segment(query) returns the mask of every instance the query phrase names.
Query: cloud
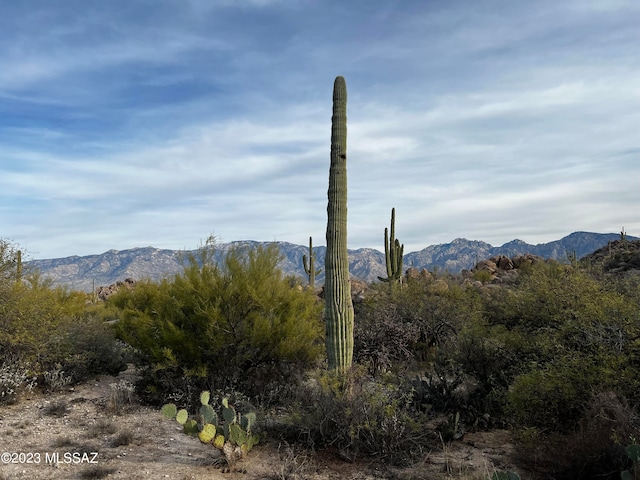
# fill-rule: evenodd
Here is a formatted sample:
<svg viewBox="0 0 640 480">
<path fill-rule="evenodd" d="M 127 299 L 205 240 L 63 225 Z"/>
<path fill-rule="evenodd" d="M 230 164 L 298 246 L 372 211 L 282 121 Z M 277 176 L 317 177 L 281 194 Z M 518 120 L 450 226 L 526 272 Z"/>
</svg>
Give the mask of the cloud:
<svg viewBox="0 0 640 480">
<path fill-rule="evenodd" d="M 242 2 L 171 1 L 86 3 L 74 0 L 32 8 L 11 3 L 0 24 L 0 224 L 9 226 L 0 235 L 13 239 L 41 258 L 151 245 L 167 248 L 191 248 L 213 231 L 225 241 L 247 239 L 305 242 L 310 234 L 321 245 L 325 234 L 332 80 L 338 73 L 346 76 L 349 93 L 349 246 L 382 248 L 382 233 L 393 206 L 397 211 L 397 233 L 409 252 L 461 236 L 500 244 L 517 237 L 529 242 L 551 241 L 576 230 L 640 232 L 634 213 L 640 205 L 640 194 L 632 181 L 639 173 L 640 74 L 636 18 L 640 8 L 635 2 L 491 2 L 481 5 L 465 0 L 449 2 L 303 2 L 247 0 Z"/>
</svg>

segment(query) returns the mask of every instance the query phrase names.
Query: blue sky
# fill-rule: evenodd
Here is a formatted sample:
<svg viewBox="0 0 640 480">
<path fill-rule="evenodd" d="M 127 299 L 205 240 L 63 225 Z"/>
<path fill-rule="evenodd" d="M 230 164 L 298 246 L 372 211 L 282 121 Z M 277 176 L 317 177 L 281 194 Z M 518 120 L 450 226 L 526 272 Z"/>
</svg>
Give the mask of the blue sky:
<svg viewBox="0 0 640 480">
<path fill-rule="evenodd" d="M 383 229 L 389 224 L 391 207 L 396 207 L 396 232 L 408 252 L 461 237 L 500 245 L 517 237 L 532 244 L 552 241 L 575 231 L 640 233 L 640 2 L 633 0 L 439 1 L 295 0 L 0 0 L 0 237 L 19 244 L 31 258 L 52 258 L 147 246 L 176 249 L 195 248 L 212 232 L 221 240 L 275 240 L 306 244 L 311 234 L 315 245 L 325 244 L 332 85 L 337 74 L 346 77 L 348 96 L 349 248 L 383 248 Z"/>
</svg>

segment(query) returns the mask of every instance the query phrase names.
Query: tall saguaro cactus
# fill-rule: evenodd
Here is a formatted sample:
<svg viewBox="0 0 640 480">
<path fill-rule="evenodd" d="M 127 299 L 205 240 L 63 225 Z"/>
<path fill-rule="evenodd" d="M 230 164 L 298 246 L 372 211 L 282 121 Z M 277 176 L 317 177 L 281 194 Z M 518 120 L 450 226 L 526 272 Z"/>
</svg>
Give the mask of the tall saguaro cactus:
<svg viewBox="0 0 640 480">
<path fill-rule="evenodd" d="M 328 218 L 326 234 L 327 247 L 325 259 L 325 306 L 324 315 L 326 326 L 326 346 L 329 369 L 343 373 L 350 368 L 353 356 L 353 343 L 354 311 L 351 297 L 347 245 L 347 184 L 346 153 L 347 143 L 346 106 L 347 98 L 346 83 L 343 77 L 339 76 L 334 81 L 330 165 L 327 214 Z"/>
<path fill-rule="evenodd" d="M 403 255 L 404 245 L 400 244 L 399 240 L 395 238 L 395 208 L 392 208 L 391 217 L 391 224 L 390 239 L 389 236 L 389 230 L 385 227 L 384 235 L 387 278 L 379 277 L 379 280 L 386 282 L 395 282 L 400 281 L 402 273 Z"/>
<path fill-rule="evenodd" d="M 313 251 L 312 238 L 310 235 L 309 240 L 309 251 L 308 264 L 307 261 L 307 256 L 303 254 L 303 264 L 304 270 L 308 277 L 309 285 L 310 289 L 314 289 L 314 285 L 315 277 L 319 275 L 322 271 L 321 269 L 316 271 L 315 267 L 315 263 L 316 259 Z"/>
</svg>

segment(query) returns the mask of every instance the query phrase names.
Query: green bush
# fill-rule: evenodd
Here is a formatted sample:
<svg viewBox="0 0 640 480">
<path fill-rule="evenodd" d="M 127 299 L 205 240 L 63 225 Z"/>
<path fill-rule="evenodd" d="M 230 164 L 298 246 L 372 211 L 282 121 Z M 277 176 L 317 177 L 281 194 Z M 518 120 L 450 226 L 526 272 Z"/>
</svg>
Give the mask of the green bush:
<svg viewBox="0 0 640 480">
<path fill-rule="evenodd" d="M 372 286 L 367 300 L 356 308 L 354 336 L 354 358 L 356 362 L 366 366 L 370 374 L 375 376 L 388 371 L 414 370 L 433 360 L 436 350 L 455 342 L 457 334 L 465 324 L 477 317 L 479 297 L 472 292 L 444 279 L 418 279 L 410 279 L 401 289 L 398 285 L 380 284 Z"/>
<path fill-rule="evenodd" d="M 49 367 L 56 365 L 77 382 L 96 374 L 103 374 L 116 375 L 127 368 L 127 350 L 126 345 L 116 339 L 114 328 L 105 322 L 95 313 L 88 312 L 81 315 L 71 317 L 52 331 L 41 358 L 42 364 Z"/>
<path fill-rule="evenodd" d="M 160 283 L 139 282 L 134 289 L 120 292 L 109 300 L 110 306 L 119 310 L 120 320 L 117 325 L 118 337 L 141 352 L 151 378 L 147 377 L 147 389 L 161 391 L 179 391 L 181 387 L 171 382 L 190 378 L 200 384 L 183 387 L 197 391 L 203 388 L 234 389 L 257 395 L 286 380 L 291 371 L 311 364 L 322 351 L 322 334 L 321 311 L 313 293 L 297 288 L 276 268 L 280 255 L 275 245 L 248 251 L 236 249 L 228 252 L 221 265 L 214 263 L 212 249 L 204 248 L 199 256 L 191 256 L 182 273 Z"/>
<path fill-rule="evenodd" d="M 42 278 L 37 270 L 26 271 L 18 282 L 15 259 L 16 248 L 0 239 L 0 363 L 29 365 L 29 375 L 40 377 L 39 383 L 52 388 L 52 383 L 60 384 L 64 371 L 64 382 L 81 380 L 95 373 L 116 373 L 126 367 L 122 357 L 122 347 L 116 341 L 112 327 L 103 321 L 98 310 L 90 311 L 86 303 L 86 294 L 52 286 L 50 281 Z"/>
<path fill-rule="evenodd" d="M 554 478 L 559 480 L 586 479 L 598 479 L 619 480 L 621 471 L 631 466 L 625 450 L 627 446 L 640 432 L 640 418 L 636 407 L 629 404 L 627 400 L 618 396 L 611 391 L 591 396 L 587 402 L 581 417 L 571 431 L 562 433 L 534 428 L 521 429 L 517 431 L 517 464 L 537 472 L 541 478 Z"/>
<path fill-rule="evenodd" d="M 632 395 L 638 384 L 638 370 L 628 367 L 636 362 L 634 355 L 639 331 L 640 308 L 629 297 L 581 269 L 565 265 L 545 264 L 529 268 L 513 287 L 494 289 L 484 297 L 484 311 L 485 325 L 477 324 L 468 326 L 460 341 L 461 359 L 466 371 L 477 378 L 487 394 L 495 388 L 505 400 L 506 412 L 520 425 L 567 432 L 575 426 L 592 394 L 610 390 L 625 395 Z"/>
<path fill-rule="evenodd" d="M 360 456 L 373 456 L 387 463 L 399 465 L 406 464 L 419 458 L 434 445 L 436 438 L 433 432 L 426 429 L 426 417 L 414 410 L 411 389 L 405 384 L 399 383 L 397 377 L 391 375 L 375 379 L 363 374 L 361 369 L 354 367 L 346 379 L 327 371 L 313 372 L 310 377 L 299 389 L 297 402 L 290 410 L 288 424 L 283 429 L 284 440 L 302 444 L 312 448 L 335 447 L 345 459 L 353 460 Z"/>
</svg>

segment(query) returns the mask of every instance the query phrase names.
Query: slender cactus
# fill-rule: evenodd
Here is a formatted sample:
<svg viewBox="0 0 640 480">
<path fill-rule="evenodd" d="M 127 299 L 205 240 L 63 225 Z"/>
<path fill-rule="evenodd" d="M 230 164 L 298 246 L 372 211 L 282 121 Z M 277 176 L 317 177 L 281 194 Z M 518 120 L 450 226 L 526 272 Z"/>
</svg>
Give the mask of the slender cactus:
<svg viewBox="0 0 640 480">
<path fill-rule="evenodd" d="M 22 260 L 22 254 L 21 250 L 17 250 L 16 267 L 16 282 L 21 284 L 22 280 L 23 269 Z"/>
<path fill-rule="evenodd" d="M 319 275 L 322 271 L 322 269 L 316 271 L 315 267 L 315 263 L 316 259 L 313 250 L 312 241 L 312 237 L 309 237 L 309 261 L 307 264 L 307 256 L 303 254 L 303 264 L 304 270 L 308 277 L 309 286 L 312 289 L 316 288 L 314 286 L 315 277 Z"/>
<path fill-rule="evenodd" d="M 379 280 L 386 282 L 397 282 L 401 280 L 403 260 L 404 245 L 400 244 L 399 240 L 395 238 L 395 208 L 392 208 L 391 217 L 391 226 L 390 239 L 389 236 L 389 230 L 385 227 L 384 235 L 387 278 L 379 277 Z"/>
<path fill-rule="evenodd" d="M 330 165 L 327 214 L 328 218 L 326 235 L 327 247 L 325 261 L 325 305 L 324 316 L 326 324 L 326 346 L 329 369 L 344 373 L 350 368 L 353 356 L 353 343 L 354 311 L 351 297 L 347 245 L 347 180 L 346 157 L 347 137 L 346 112 L 347 93 L 345 79 L 339 75 L 334 81 Z"/>
</svg>

